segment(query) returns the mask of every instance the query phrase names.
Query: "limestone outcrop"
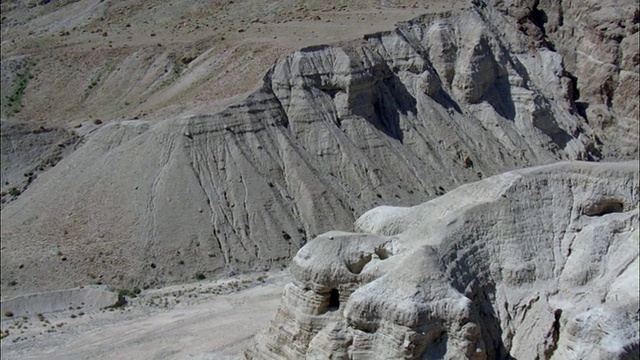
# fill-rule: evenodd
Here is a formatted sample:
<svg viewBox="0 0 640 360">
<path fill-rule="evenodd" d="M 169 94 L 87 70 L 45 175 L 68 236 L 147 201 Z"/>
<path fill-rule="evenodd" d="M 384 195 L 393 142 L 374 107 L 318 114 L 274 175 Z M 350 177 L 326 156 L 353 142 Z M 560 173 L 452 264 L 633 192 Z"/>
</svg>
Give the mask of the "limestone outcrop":
<svg viewBox="0 0 640 360">
<path fill-rule="evenodd" d="M 640 9 L 636 1 L 608 1 L 578 0 L 571 1 L 537 0 L 498 0 L 487 2 L 500 12 L 516 20 L 519 29 L 530 35 L 533 47 L 541 46 L 554 50 L 563 56 L 564 75 L 571 79 L 571 94 L 575 102 L 575 109 L 588 120 L 598 137 L 598 141 L 609 144 L 601 148 L 604 157 L 638 159 L 639 105 L 635 99 L 640 91 L 640 56 L 638 51 L 640 24 Z M 610 143 L 610 139 L 618 139 Z"/>
<path fill-rule="evenodd" d="M 601 163 L 565 162 L 509 172 L 460 187 L 438 198 L 414 207 L 377 207 L 361 216 L 356 223 L 356 233 L 329 231 L 310 242 L 298 252 L 290 267 L 294 280 L 286 286 L 278 312 L 269 329 L 259 337 L 247 357 L 259 359 L 552 359 L 634 359 L 638 357 L 640 334 L 638 328 L 639 162 Z"/>
<path fill-rule="evenodd" d="M 565 160 L 598 160 L 603 148 L 618 140 L 600 144 L 597 133 L 577 111 L 562 55 L 546 47 L 531 47 L 531 35 L 519 30 L 517 22 L 491 5 L 482 4 L 469 10 L 427 15 L 398 25 L 396 30 L 369 35 L 361 40 L 302 49 L 279 60 L 265 76 L 262 86 L 245 100 L 218 113 L 158 121 L 124 121 L 82 128 L 84 141 L 78 149 L 34 180 L 22 194 L 2 210 L 2 296 L 71 287 L 96 281 L 118 287 L 147 286 L 190 279 L 198 272 L 210 276 L 263 269 L 287 263 L 308 240 L 330 229 L 351 230 L 356 217 L 376 205 L 414 205 L 440 195 L 459 185 L 516 168 Z"/>
</svg>

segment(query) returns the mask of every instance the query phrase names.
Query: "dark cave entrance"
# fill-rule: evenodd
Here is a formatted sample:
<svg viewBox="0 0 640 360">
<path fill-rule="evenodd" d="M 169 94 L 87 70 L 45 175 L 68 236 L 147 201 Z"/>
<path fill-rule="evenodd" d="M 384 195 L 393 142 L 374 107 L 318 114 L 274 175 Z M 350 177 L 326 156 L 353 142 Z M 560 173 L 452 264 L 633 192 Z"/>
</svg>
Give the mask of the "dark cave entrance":
<svg viewBox="0 0 640 360">
<path fill-rule="evenodd" d="M 329 301 L 328 311 L 334 311 L 338 310 L 340 305 L 339 292 L 337 289 L 332 289 L 330 294 Z"/>
</svg>

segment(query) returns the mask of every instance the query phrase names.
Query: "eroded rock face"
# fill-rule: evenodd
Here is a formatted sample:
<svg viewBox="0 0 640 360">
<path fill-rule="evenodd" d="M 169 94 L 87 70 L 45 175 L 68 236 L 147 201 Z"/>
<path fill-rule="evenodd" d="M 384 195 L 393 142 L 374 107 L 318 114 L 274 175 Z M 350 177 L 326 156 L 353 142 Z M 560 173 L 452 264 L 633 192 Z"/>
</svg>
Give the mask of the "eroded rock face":
<svg viewBox="0 0 640 360">
<path fill-rule="evenodd" d="M 595 131 L 575 110 L 569 78 L 564 71 L 562 55 L 547 48 L 530 48 L 531 35 L 521 31 L 514 19 L 489 5 L 463 11 L 429 15 L 401 24 L 393 31 L 374 34 L 358 41 L 303 49 L 281 59 L 265 76 L 262 86 L 245 100 L 217 114 L 159 121 L 129 121 L 107 124 L 86 135 L 84 144 L 34 181 L 27 190 L 2 210 L 2 295 L 69 287 L 98 281 L 118 287 L 147 286 L 191 279 L 197 273 L 211 275 L 258 270 L 288 263 L 302 245 L 329 229 L 351 230 L 355 217 L 376 205 L 416 205 L 466 182 L 524 166 L 567 160 L 598 159 L 601 150 Z"/>
<path fill-rule="evenodd" d="M 605 143 L 614 138 L 619 140 L 601 147 L 605 157 L 634 159 L 638 157 L 639 109 L 636 95 L 640 92 L 640 54 L 638 50 L 640 25 L 639 25 L 640 13 L 637 2 L 621 0 L 602 1 L 586 0 L 561 1 L 549 0 L 497 0 L 487 2 L 504 14 L 515 19 L 521 32 L 531 34 L 532 46 L 543 46 L 556 51 L 563 56 L 564 69 L 565 75 L 572 78 L 572 95 L 575 100 L 576 110 L 588 119 L 600 140 Z"/>
<path fill-rule="evenodd" d="M 250 358 L 281 359 L 388 359 L 392 358 L 449 359 L 488 359 L 513 357 L 520 359 L 629 359 L 637 357 L 640 335 L 638 329 L 638 241 L 639 162 L 597 164 L 576 162 L 564 163 L 509 172 L 458 188 L 437 199 L 411 208 L 382 206 L 367 212 L 356 221 L 356 233 L 330 232 L 317 237 L 298 252 L 290 268 L 295 280 L 285 288 L 281 306 L 271 326 L 257 341 Z"/>
</svg>

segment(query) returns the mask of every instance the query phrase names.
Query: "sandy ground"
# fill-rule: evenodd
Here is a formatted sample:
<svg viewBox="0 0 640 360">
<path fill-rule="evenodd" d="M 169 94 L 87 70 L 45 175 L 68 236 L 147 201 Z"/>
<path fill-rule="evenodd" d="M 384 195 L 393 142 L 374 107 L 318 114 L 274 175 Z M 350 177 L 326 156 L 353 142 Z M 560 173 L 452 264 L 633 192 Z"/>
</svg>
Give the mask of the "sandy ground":
<svg viewBox="0 0 640 360">
<path fill-rule="evenodd" d="M 421 14 L 464 9 L 470 5 L 468 0 L 435 0 L 425 1 L 403 0 L 365 1 L 272 0 L 178 1 L 143 0 L 114 1 L 80 0 L 64 6 L 53 3 L 27 7 L 3 1 L 2 42 L 2 60 L 27 56 L 32 65 L 21 102 L 15 113 L 3 104 L 3 116 L 29 122 L 74 125 L 98 118 L 104 121 L 134 118 L 160 119 L 175 116 L 215 112 L 244 96 L 258 85 L 267 69 L 280 57 L 304 47 L 361 38 L 365 34 L 394 29 L 394 24 L 413 18 Z M 10 94 L 15 90 L 13 82 L 5 79 L 2 83 L 3 91 Z M 11 67 L 5 67 L 5 73 L 11 73 Z"/>
<path fill-rule="evenodd" d="M 80 308 L 39 316 L 6 318 L 3 314 L 2 327 L 3 335 L 10 332 L 0 343 L 3 359 L 238 359 L 250 344 L 252 337 L 265 328 L 275 315 L 284 285 L 290 278 L 286 271 L 264 275 L 179 285 L 144 291 L 123 308 L 85 313 Z"/>
</svg>

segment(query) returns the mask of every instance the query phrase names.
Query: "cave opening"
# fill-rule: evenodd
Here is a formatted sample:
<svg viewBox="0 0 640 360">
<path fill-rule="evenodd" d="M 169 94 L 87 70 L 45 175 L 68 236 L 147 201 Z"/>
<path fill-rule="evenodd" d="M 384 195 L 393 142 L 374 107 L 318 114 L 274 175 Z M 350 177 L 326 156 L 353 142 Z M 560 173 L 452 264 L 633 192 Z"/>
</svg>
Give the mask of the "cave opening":
<svg viewBox="0 0 640 360">
<path fill-rule="evenodd" d="M 328 311 L 334 311 L 338 310 L 340 305 L 339 292 L 337 289 L 332 289 L 330 294 L 329 301 Z"/>
</svg>

